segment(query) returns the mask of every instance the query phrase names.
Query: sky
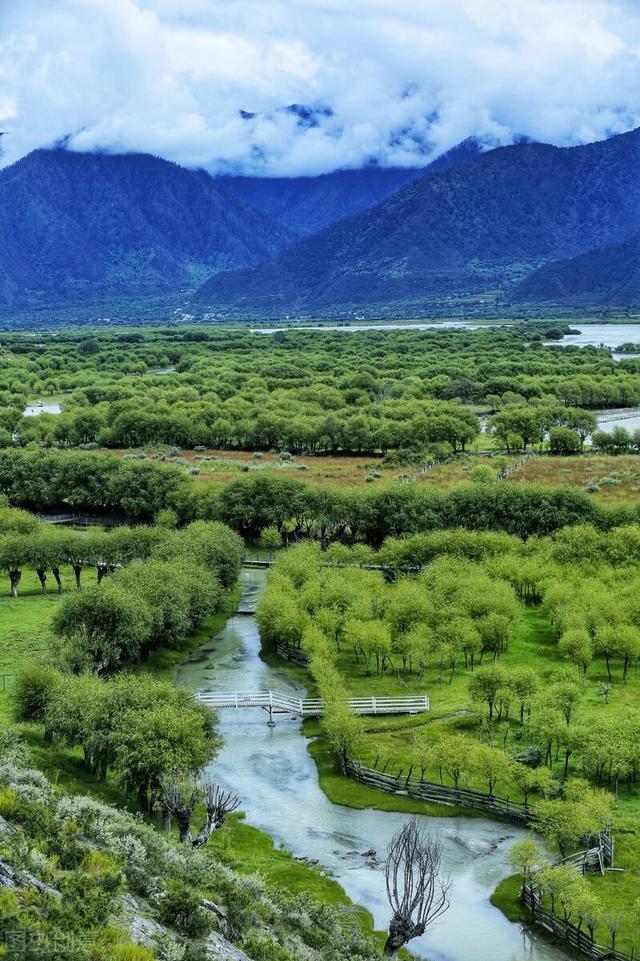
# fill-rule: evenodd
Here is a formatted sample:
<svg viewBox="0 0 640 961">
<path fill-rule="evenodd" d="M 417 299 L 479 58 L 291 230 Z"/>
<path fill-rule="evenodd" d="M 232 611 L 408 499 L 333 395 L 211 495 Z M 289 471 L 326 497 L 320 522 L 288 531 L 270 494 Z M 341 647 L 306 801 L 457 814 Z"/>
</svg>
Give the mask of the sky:
<svg viewBox="0 0 640 961">
<path fill-rule="evenodd" d="M 35 148 L 64 143 L 70 150 L 120 152 L 143 151 L 208 171 L 274 176 L 312 175 L 375 163 L 385 166 L 420 166 L 470 135 L 493 147 L 522 136 L 562 145 L 584 143 L 640 126 L 640 0 L 0 0 L 0 166 L 11 164 Z"/>
</svg>

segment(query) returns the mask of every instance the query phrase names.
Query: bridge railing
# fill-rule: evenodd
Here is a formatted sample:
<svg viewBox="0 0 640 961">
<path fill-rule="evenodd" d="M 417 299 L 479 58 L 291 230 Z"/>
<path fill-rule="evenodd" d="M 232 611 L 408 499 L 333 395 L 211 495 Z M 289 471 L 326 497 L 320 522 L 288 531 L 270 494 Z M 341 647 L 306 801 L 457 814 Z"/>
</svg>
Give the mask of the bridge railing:
<svg viewBox="0 0 640 961">
<path fill-rule="evenodd" d="M 252 692 L 198 692 L 197 697 L 201 702 L 217 709 L 261 708 L 262 707 L 276 711 L 293 713 L 303 717 L 321 716 L 324 712 L 324 701 L 320 699 L 304 699 L 280 692 L 269 691 Z M 347 704 L 355 714 L 370 715 L 406 713 L 417 713 L 429 710 L 429 697 L 425 695 L 406 697 L 362 697 L 348 699 Z"/>
<path fill-rule="evenodd" d="M 259 691 L 257 692 L 198 692 L 197 697 L 202 702 L 219 709 L 232 708 L 261 707 L 273 707 L 302 714 L 304 700 L 283 693 L 270 691 Z"/>
</svg>

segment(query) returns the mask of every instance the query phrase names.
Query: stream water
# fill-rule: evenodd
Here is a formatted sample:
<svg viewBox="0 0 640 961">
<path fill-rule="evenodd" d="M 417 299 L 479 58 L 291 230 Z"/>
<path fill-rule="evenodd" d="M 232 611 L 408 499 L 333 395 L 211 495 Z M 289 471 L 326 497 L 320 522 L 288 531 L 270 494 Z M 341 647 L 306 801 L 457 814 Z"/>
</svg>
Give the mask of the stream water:
<svg viewBox="0 0 640 961">
<path fill-rule="evenodd" d="M 62 408 L 60 404 L 51 402 L 41 402 L 29 405 L 23 410 L 23 416 L 38 416 L 43 413 L 47 413 L 56 415 L 61 413 Z"/>
<path fill-rule="evenodd" d="M 299 719 L 278 715 L 275 728 L 268 728 L 266 714 L 258 709 L 220 711 L 220 727 L 225 743 L 210 772 L 215 781 L 239 794 L 248 822 L 263 830 L 298 856 L 314 859 L 330 871 L 353 901 L 369 909 L 379 930 L 387 927 L 390 911 L 386 900 L 383 867 L 373 865 L 362 853 L 374 848 L 381 859 L 392 836 L 407 819 L 407 814 L 352 809 L 331 803 L 320 788 L 317 770 L 308 750 Z M 507 853 L 511 844 L 526 834 L 523 830 L 483 818 L 425 818 L 429 829 L 441 832 L 445 870 L 454 880 L 450 911 L 422 938 L 411 941 L 410 948 L 417 956 L 439 961 L 566 961 L 566 955 L 522 926 L 508 921 L 488 900 L 497 883 L 508 874 Z M 304 689 L 290 680 L 285 672 L 267 665 L 259 658 L 260 640 L 255 616 L 237 616 L 228 620 L 224 628 L 194 653 L 178 670 L 178 682 L 200 690 L 237 691 L 277 690 L 303 695 Z M 266 576 L 263 571 L 243 571 L 243 601 L 255 601 L 264 587 Z"/>
</svg>

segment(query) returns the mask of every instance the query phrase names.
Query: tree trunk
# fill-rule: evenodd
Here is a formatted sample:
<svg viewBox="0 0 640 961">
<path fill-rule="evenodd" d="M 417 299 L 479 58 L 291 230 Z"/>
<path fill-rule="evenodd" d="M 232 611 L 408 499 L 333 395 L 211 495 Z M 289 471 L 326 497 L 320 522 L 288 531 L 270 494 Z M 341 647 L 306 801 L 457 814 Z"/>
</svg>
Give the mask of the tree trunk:
<svg viewBox="0 0 640 961">
<path fill-rule="evenodd" d="M 179 840 L 181 844 L 189 844 L 193 841 L 190 829 L 190 815 L 185 814 L 181 816 L 176 816 L 179 830 Z"/>
<path fill-rule="evenodd" d="M 20 581 L 22 576 L 22 572 L 17 569 L 10 569 L 9 573 L 11 588 L 11 595 L 14 599 L 18 597 L 18 585 Z"/>
<path fill-rule="evenodd" d="M 58 593 L 61 594 L 63 590 L 62 584 L 59 567 L 52 567 L 52 573 L 57 584 Z"/>
<path fill-rule="evenodd" d="M 37 568 L 36 572 L 41 584 L 41 594 L 47 594 L 47 589 L 46 584 L 47 576 L 45 570 L 42 568 Z"/>
<path fill-rule="evenodd" d="M 384 952 L 385 956 L 390 957 L 394 955 L 407 943 L 414 938 L 422 935 L 425 930 L 423 926 L 414 924 L 394 914 L 389 926 L 389 933 L 384 948 Z"/>
<path fill-rule="evenodd" d="M 75 578 L 77 590 L 82 591 L 81 582 L 82 565 L 78 564 L 73 564 L 72 566 Z"/>
</svg>

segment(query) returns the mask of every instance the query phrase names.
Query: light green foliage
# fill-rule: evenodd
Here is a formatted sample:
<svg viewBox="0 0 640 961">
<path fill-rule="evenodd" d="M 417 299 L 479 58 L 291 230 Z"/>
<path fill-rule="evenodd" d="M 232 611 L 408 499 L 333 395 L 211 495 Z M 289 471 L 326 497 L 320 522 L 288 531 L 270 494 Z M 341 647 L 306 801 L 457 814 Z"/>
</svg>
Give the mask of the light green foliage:
<svg viewBox="0 0 640 961">
<path fill-rule="evenodd" d="M 357 556 L 343 549 L 329 554 L 343 565 L 338 572 L 322 566 L 325 555 L 317 555 L 297 587 L 288 579 L 286 594 L 312 620 L 300 643 L 312 657 L 311 671 L 318 684 L 325 675 L 347 695 L 430 693 L 432 714 L 422 718 L 367 718 L 365 731 L 356 739 L 356 759 L 395 775 L 400 771 L 451 786 L 467 787 L 526 803 L 540 818 L 540 829 L 555 853 L 580 850 L 586 835 L 599 833 L 610 820 L 617 843 L 616 863 L 627 868 L 624 875 L 608 874 L 572 894 L 571 919 L 586 930 L 592 922 L 602 944 L 608 941 L 602 912 L 616 903 L 621 883 L 627 900 L 637 897 L 639 853 L 636 828 L 640 725 L 638 680 L 632 644 L 639 617 L 636 599 L 640 549 L 636 526 L 613 529 L 607 536 L 578 526 L 552 539 L 531 539 L 525 544 L 503 535 L 445 532 L 386 543 L 378 555 L 364 563 L 390 562 L 394 577 L 359 569 Z M 334 772 L 321 775 L 330 795 L 342 803 L 389 805 L 389 798 L 348 781 L 343 788 Z M 364 653 L 379 623 L 387 623 L 392 648 L 382 674 L 376 674 Z M 611 672 L 617 680 L 605 706 L 598 695 L 598 687 L 607 677 L 607 653 Z M 284 588 L 278 565 L 270 578 L 264 601 Z M 625 915 L 618 941 L 628 951 L 632 925 Z M 587 674 L 581 648 L 586 641 L 592 648 Z M 626 685 L 622 637 L 629 645 Z M 482 645 L 471 659 L 475 631 Z M 336 737 L 332 746 L 339 755 L 340 741 Z"/>
<path fill-rule="evenodd" d="M 120 666 L 139 657 L 151 629 L 151 612 L 143 598 L 136 598 L 113 583 L 102 586 L 94 586 L 80 593 L 69 595 L 56 614 L 53 624 L 54 632 L 67 641 L 65 656 L 70 666 L 77 670 L 87 667 L 103 672 Z"/>
<path fill-rule="evenodd" d="M 539 830 L 549 840 L 554 842 L 564 856 L 577 847 L 581 839 L 597 835 L 610 820 L 613 808 L 613 799 L 608 792 L 590 787 L 587 783 L 578 779 L 566 782 L 563 798 L 554 799 L 541 799 L 536 806 Z"/>
<path fill-rule="evenodd" d="M 525 884 L 532 874 L 540 869 L 545 863 L 545 857 L 541 847 L 537 842 L 531 839 L 524 839 L 514 843 L 509 852 L 509 862 L 512 867 L 522 875 L 523 881 Z"/>
<path fill-rule="evenodd" d="M 260 546 L 269 553 L 269 557 L 273 557 L 273 552 L 277 550 L 282 544 L 282 537 L 277 527 L 268 527 L 263 530 L 260 536 Z"/>
</svg>

